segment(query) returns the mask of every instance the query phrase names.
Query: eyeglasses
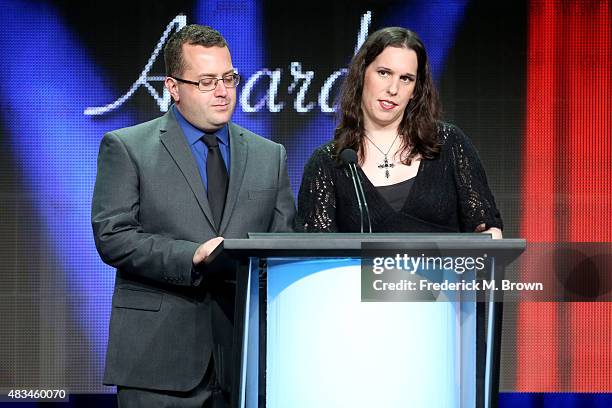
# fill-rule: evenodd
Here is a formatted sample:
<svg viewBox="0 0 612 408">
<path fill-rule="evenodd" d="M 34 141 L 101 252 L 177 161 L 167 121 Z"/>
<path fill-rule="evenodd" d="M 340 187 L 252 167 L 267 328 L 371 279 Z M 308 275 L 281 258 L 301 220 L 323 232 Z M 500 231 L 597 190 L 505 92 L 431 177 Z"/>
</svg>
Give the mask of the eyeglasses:
<svg viewBox="0 0 612 408">
<path fill-rule="evenodd" d="M 191 81 L 180 78 L 179 77 L 171 76 L 170 77 L 180 82 L 188 84 L 196 85 L 201 92 L 207 92 L 212 91 L 216 88 L 219 81 L 222 80 L 225 87 L 228 88 L 234 88 L 239 84 L 240 80 L 240 75 L 236 73 L 232 73 L 219 78 L 213 77 L 207 77 L 203 78 L 198 81 Z"/>
</svg>

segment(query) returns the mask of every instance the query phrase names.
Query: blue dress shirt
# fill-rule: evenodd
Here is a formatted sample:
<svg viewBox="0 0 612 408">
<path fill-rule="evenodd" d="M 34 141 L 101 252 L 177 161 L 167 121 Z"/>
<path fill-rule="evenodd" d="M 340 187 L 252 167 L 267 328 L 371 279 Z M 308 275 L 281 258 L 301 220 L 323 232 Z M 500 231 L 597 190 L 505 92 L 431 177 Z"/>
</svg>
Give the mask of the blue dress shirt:
<svg viewBox="0 0 612 408">
<path fill-rule="evenodd" d="M 205 133 L 188 122 L 174 104 L 172 106 L 173 111 L 190 147 L 197 164 L 204 187 L 208 190 L 206 164 L 208 149 L 202 139 Z M 229 129 L 227 124 L 214 133 L 217 137 L 219 144 L 219 148 L 227 170 L 229 180 L 230 168 L 230 160 Z"/>
</svg>

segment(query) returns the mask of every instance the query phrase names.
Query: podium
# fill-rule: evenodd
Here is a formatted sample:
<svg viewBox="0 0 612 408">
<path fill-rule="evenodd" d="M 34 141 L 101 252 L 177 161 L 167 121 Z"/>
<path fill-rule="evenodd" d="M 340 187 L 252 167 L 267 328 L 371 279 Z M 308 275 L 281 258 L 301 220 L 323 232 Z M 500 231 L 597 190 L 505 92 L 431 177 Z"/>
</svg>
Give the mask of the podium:
<svg viewBox="0 0 612 408">
<path fill-rule="evenodd" d="M 226 239 L 222 251 L 241 262 L 236 281 L 235 340 L 235 388 L 233 405 L 240 407 L 295 408 L 375 407 L 496 407 L 498 398 L 502 312 L 501 293 L 490 290 L 486 302 L 458 300 L 436 301 L 362 301 L 362 257 L 365 248 L 404 251 L 408 253 L 488 253 L 490 266 L 477 279 L 503 279 L 505 267 L 524 251 L 525 241 L 521 239 L 493 240 L 485 234 L 249 234 L 249 239 Z"/>
</svg>

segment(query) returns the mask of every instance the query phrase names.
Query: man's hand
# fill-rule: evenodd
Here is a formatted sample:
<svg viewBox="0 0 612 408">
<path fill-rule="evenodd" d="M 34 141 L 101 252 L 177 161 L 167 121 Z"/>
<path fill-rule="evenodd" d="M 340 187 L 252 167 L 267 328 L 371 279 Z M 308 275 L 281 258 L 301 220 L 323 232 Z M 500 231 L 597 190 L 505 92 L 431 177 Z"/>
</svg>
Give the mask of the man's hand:
<svg viewBox="0 0 612 408">
<path fill-rule="evenodd" d="M 196 251 L 193 257 L 193 265 L 196 266 L 203 262 L 215 249 L 224 239 L 223 237 L 217 237 L 207 241 L 199 246 Z"/>
</svg>

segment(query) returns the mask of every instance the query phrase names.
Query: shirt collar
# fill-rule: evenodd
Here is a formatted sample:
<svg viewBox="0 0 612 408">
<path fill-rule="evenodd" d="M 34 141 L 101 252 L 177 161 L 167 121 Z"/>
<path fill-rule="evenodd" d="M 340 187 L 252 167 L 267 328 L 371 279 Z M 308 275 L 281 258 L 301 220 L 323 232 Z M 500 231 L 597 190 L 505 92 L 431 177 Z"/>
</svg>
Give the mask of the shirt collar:
<svg viewBox="0 0 612 408">
<path fill-rule="evenodd" d="M 199 141 L 202 137 L 204 133 L 206 133 L 192 125 L 179 111 L 173 103 L 172 108 L 176 118 L 179 124 L 182 129 L 189 144 L 192 145 Z M 221 128 L 213 133 L 214 133 L 221 144 L 229 145 L 229 129 L 227 124 Z"/>
</svg>

